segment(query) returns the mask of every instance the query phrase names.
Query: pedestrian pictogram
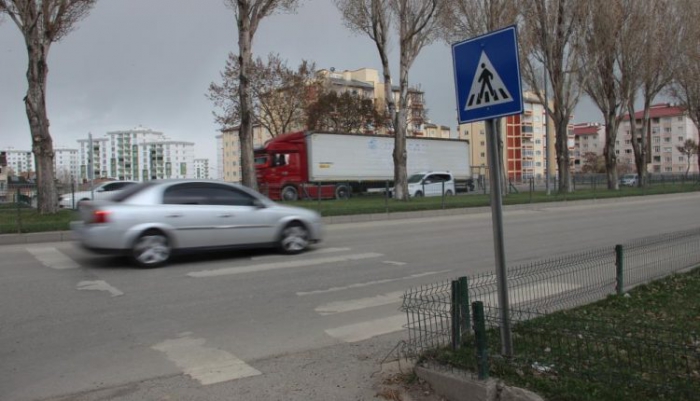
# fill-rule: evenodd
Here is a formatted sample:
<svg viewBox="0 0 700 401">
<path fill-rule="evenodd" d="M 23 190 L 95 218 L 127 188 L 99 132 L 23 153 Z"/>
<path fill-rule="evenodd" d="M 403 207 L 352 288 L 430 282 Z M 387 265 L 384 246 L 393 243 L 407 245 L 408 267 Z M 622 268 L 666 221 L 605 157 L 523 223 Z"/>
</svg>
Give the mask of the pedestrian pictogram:
<svg viewBox="0 0 700 401">
<path fill-rule="evenodd" d="M 467 102 L 463 109 L 467 110 L 509 102 L 513 101 L 512 97 L 497 71 L 493 66 L 486 53 L 482 51 L 469 94 Z"/>
<path fill-rule="evenodd" d="M 506 28 L 460 42 L 452 45 L 455 80 L 455 88 L 457 100 L 458 122 L 465 123 L 523 113 L 522 87 L 520 77 L 516 26 Z"/>
</svg>

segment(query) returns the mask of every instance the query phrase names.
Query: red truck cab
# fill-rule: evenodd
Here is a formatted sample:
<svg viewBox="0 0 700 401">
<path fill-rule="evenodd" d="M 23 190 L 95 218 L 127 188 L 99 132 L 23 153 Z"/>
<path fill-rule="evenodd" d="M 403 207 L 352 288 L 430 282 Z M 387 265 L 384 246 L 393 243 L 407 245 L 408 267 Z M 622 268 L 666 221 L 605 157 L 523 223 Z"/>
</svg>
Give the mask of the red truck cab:
<svg viewBox="0 0 700 401">
<path fill-rule="evenodd" d="M 305 198 L 318 198 L 327 199 L 336 197 L 334 185 L 315 183 L 309 182 L 308 161 L 306 140 L 307 132 L 301 131 L 281 135 L 267 141 L 263 147 L 255 149 L 255 160 L 256 176 L 260 192 L 274 200 L 292 201 Z"/>
</svg>

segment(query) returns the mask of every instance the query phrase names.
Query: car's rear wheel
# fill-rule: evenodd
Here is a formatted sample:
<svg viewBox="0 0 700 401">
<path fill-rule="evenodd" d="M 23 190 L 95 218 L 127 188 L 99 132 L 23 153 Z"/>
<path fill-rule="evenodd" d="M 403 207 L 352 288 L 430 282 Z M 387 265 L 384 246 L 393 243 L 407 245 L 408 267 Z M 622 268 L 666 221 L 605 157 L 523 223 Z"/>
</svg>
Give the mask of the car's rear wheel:
<svg viewBox="0 0 700 401">
<path fill-rule="evenodd" d="M 453 192 L 450 190 L 448 190 L 445 192 L 445 196 L 453 196 Z"/>
<path fill-rule="evenodd" d="M 86 204 L 84 203 L 89 201 L 89 199 L 85 198 L 80 200 L 75 204 L 75 209 L 77 210 L 81 210 L 80 209 Z"/>
<path fill-rule="evenodd" d="M 287 225 L 282 231 L 279 243 L 279 247 L 281 251 L 287 254 L 294 254 L 299 253 L 307 249 L 310 243 L 309 238 L 309 231 L 304 225 L 298 222 L 294 222 Z"/>
<path fill-rule="evenodd" d="M 422 191 L 418 191 L 415 193 L 415 197 L 418 198 L 423 197 L 423 193 Z"/>
<path fill-rule="evenodd" d="M 134 243 L 132 250 L 131 258 L 136 265 L 143 268 L 151 268 L 164 265 L 169 260 L 171 253 L 171 248 L 167 237 L 163 232 L 156 230 L 149 230 L 141 235 Z"/>
</svg>

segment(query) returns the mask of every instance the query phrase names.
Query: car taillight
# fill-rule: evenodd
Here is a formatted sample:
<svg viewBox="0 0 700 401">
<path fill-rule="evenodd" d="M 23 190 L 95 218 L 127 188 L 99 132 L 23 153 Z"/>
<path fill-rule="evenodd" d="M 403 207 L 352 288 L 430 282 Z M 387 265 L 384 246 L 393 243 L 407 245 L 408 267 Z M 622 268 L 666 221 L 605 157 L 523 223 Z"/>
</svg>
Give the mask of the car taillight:
<svg viewBox="0 0 700 401">
<path fill-rule="evenodd" d="M 100 224 L 107 223 L 108 221 L 108 217 L 110 213 L 109 211 L 99 210 L 97 210 L 93 212 L 92 224 Z"/>
</svg>

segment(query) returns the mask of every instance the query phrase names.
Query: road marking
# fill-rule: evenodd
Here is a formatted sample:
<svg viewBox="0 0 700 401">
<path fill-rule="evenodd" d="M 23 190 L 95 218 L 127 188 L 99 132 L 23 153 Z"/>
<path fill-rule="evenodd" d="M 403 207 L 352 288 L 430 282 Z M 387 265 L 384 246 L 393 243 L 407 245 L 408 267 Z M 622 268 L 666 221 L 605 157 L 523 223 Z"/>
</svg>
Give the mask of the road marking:
<svg viewBox="0 0 700 401">
<path fill-rule="evenodd" d="M 187 332 L 185 337 L 167 340 L 152 347 L 154 349 L 162 352 L 187 375 L 198 381 L 203 385 L 208 385 L 253 376 L 261 375 L 261 372 L 248 365 L 244 361 L 225 351 L 218 349 L 204 346 L 206 340 L 197 338 L 191 338 Z"/>
<path fill-rule="evenodd" d="M 397 315 L 386 318 L 373 320 L 326 330 L 324 331 L 330 336 L 346 342 L 356 342 L 368 339 L 380 335 L 386 334 L 403 330 L 403 328 L 407 320 L 406 315 Z"/>
<path fill-rule="evenodd" d="M 328 315 L 346 312 L 390 304 L 401 303 L 403 297 L 404 291 L 391 292 L 391 293 L 364 298 L 352 300 L 331 302 L 315 308 L 315 311 L 321 315 Z"/>
<path fill-rule="evenodd" d="M 338 252 L 349 251 L 352 249 L 350 248 L 323 248 L 321 249 L 315 250 L 311 252 L 306 253 L 306 255 L 312 255 L 332 253 Z M 272 255 L 267 255 L 265 256 L 261 256 L 251 257 L 250 260 L 255 261 L 260 260 L 275 259 L 279 259 L 285 256 L 279 255 L 270 256 Z"/>
<path fill-rule="evenodd" d="M 297 292 L 296 295 L 299 296 L 305 296 L 310 295 L 327 293 L 341 291 L 355 288 L 359 288 L 379 284 L 383 284 L 391 282 L 414 279 L 423 277 L 450 272 L 452 270 L 441 270 L 443 271 L 421 273 L 399 278 L 378 280 L 362 283 L 351 284 L 351 285 L 340 287 L 332 287 L 327 289 L 321 290 L 317 290 L 305 292 Z"/>
<path fill-rule="evenodd" d="M 77 290 L 87 290 L 106 291 L 110 293 L 112 297 L 120 296 L 125 294 L 123 292 L 110 285 L 106 282 L 102 280 L 95 281 L 82 281 L 77 284 Z"/>
<path fill-rule="evenodd" d="M 80 265 L 64 254 L 53 247 L 43 247 L 39 248 L 27 248 L 27 251 L 33 255 L 38 260 L 44 265 L 51 268 L 60 270 L 80 268 Z"/>
<path fill-rule="evenodd" d="M 406 265 L 406 262 L 390 261 L 385 261 L 382 263 L 387 264 L 399 266 Z"/>
<path fill-rule="evenodd" d="M 377 253 L 366 253 L 362 254 L 334 257 L 330 257 L 314 259 L 297 260 L 240 267 L 227 268 L 212 270 L 207 270 L 188 273 L 187 276 L 199 278 L 238 274 L 288 268 L 303 267 L 318 265 L 351 261 L 379 257 L 383 256 L 383 254 Z"/>
</svg>

